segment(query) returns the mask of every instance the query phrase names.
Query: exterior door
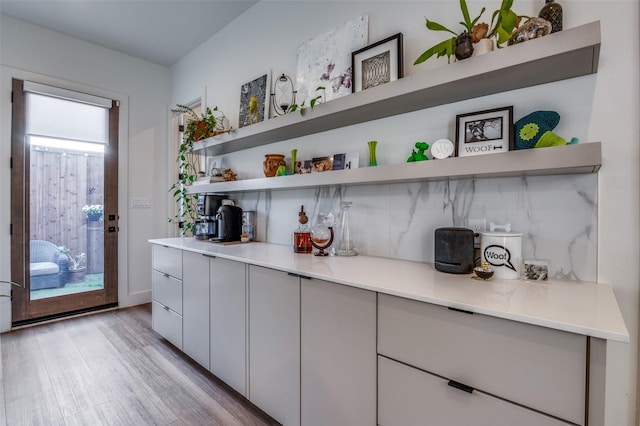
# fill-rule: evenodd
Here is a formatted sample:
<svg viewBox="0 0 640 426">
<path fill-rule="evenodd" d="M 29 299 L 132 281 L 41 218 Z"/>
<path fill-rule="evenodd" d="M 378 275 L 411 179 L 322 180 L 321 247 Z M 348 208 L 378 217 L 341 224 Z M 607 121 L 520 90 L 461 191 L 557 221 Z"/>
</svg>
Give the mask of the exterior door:
<svg viewBox="0 0 640 426">
<path fill-rule="evenodd" d="M 117 245 L 118 223 L 117 177 L 118 149 L 118 104 L 112 100 L 36 83 L 13 80 L 11 217 L 11 275 L 13 281 L 25 285 L 12 293 L 12 320 L 14 325 L 117 305 Z"/>
</svg>

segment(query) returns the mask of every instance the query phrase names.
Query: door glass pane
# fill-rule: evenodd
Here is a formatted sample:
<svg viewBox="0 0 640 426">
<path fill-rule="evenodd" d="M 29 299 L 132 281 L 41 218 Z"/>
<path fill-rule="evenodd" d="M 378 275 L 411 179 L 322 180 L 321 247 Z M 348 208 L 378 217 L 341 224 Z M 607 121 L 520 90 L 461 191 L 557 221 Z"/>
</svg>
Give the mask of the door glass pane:
<svg viewBox="0 0 640 426">
<path fill-rule="evenodd" d="M 41 299 L 82 292 L 104 289 L 104 220 L 103 216 L 104 196 L 104 145 L 100 143 L 82 142 L 74 140 L 27 135 L 30 152 L 30 270 L 31 300 Z"/>
</svg>

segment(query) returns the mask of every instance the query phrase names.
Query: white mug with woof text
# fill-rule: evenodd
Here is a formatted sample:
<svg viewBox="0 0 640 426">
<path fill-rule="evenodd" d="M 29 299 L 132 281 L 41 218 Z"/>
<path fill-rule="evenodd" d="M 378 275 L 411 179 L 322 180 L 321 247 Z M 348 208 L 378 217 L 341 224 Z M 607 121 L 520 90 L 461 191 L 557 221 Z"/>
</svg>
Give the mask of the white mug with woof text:
<svg viewBox="0 0 640 426">
<path fill-rule="evenodd" d="M 483 232 L 481 235 L 481 257 L 483 262 L 488 262 L 494 271 L 494 277 L 501 279 L 519 279 L 521 274 L 522 248 L 522 233 L 500 232 Z"/>
</svg>

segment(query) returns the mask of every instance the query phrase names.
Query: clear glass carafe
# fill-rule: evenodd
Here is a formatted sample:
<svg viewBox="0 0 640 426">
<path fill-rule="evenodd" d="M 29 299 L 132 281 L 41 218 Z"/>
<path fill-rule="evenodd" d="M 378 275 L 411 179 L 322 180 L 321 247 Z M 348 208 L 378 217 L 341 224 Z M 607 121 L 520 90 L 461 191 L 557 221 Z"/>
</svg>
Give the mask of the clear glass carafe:
<svg viewBox="0 0 640 426">
<path fill-rule="evenodd" d="M 347 201 L 342 201 L 342 217 L 340 233 L 340 238 L 337 250 L 336 251 L 336 255 L 343 256 L 354 256 L 358 254 L 358 253 L 355 247 L 350 228 L 349 219 L 349 209 L 353 202 Z"/>
</svg>

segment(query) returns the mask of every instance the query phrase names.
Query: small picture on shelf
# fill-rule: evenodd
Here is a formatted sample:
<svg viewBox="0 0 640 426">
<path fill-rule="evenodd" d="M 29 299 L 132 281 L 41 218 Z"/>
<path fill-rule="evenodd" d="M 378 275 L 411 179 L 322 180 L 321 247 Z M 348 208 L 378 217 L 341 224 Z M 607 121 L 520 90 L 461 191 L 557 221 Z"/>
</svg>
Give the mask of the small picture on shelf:
<svg viewBox="0 0 640 426">
<path fill-rule="evenodd" d="M 212 177 L 222 176 L 222 172 L 224 169 L 223 161 L 223 157 L 219 156 L 215 157 L 206 157 L 206 175 Z"/>
<path fill-rule="evenodd" d="M 507 152 L 513 149 L 513 106 L 459 115 L 456 116 L 456 153 L 457 157 L 487 154 L 502 152 Z"/>
<path fill-rule="evenodd" d="M 523 280 L 536 281 L 548 281 L 549 275 L 550 262 L 546 260 L 526 259 L 523 260 L 522 277 Z"/>
<path fill-rule="evenodd" d="M 307 160 L 303 161 L 297 161 L 296 164 L 296 174 L 307 174 L 312 172 L 313 166 L 312 160 Z M 298 173 L 298 171 L 297 166 L 298 168 L 298 163 L 300 163 L 300 168 Z"/>
<path fill-rule="evenodd" d="M 312 159 L 312 173 L 329 171 L 333 170 L 333 157 L 318 157 Z"/>
<path fill-rule="evenodd" d="M 333 170 L 340 170 L 358 168 L 358 159 L 359 157 L 358 152 L 351 152 L 349 153 L 341 153 L 333 155 Z"/>
</svg>

